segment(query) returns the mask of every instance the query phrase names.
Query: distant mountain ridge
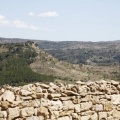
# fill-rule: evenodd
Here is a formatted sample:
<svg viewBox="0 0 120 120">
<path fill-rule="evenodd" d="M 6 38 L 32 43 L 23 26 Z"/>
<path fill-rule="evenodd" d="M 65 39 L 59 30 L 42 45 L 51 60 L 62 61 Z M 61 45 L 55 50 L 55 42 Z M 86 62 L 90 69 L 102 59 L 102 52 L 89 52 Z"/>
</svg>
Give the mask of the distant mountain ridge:
<svg viewBox="0 0 120 120">
<path fill-rule="evenodd" d="M 47 41 L 39 41 L 38 46 L 39 44 L 39 47 L 47 52 L 60 60 L 61 60 L 76 64 L 86 64 L 87 61 L 91 61 L 91 63 L 94 63 L 98 65 L 113 65 L 118 63 L 118 57 L 120 60 L 120 40 L 117 40 L 115 41 L 96 42 L 90 42 L 72 41 L 55 42 Z"/>
<path fill-rule="evenodd" d="M 17 43 L 29 41 L 34 41 L 38 45 L 40 49 L 42 49 L 50 54 L 56 58 L 63 61 L 72 63 L 77 64 L 89 64 L 104 65 L 111 65 L 118 64 L 118 63 L 120 59 L 120 40 L 110 41 L 93 42 L 87 41 L 89 42 L 77 41 L 56 41 L 38 40 L 29 39 L 13 38 L 0 38 L 0 43 Z"/>
<path fill-rule="evenodd" d="M 29 82 L 35 74 L 35 78 L 39 80 L 39 75 L 32 72 L 33 71 L 40 74 L 41 75 L 45 75 L 45 76 L 42 77 L 47 77 L 46 75 L 51 75 L 48 77 L 52 79 L 54 75 L 57 80 L 70 81 L 82 80 L 85 81 L 92 80 L 92 81 L 96 80 L 105 79 L 112 79 L 117 80 L 120 78 L 119 75 L 119 68 L 114 65 L 115 66 L 109 66 L 111 65 L 105 66 L 100 66 L 101 63 L 104 63 L 104 65 L 111 63 L 113 64 L 115 62 L 113 56 L 115 56 L 117 52 L 118 54 L 119 52 L 119 44 L 117 43 L 113 44 L 108 42 L 109 44 L 105 45 L 105 44 L 98 43 L 98 47 L 90 42 L 60 42 L 43 41 L 43 40 L 37 41 L 39 40 L 30 40 L 32 41 L 25 39 L 30 42 L 26 42 L 25 41 L 24 39 L 3 39 L 2 37 L 2 41 L 6 44 L 0 44 L 1 45 L 0 49 L 1 55 L 2 60 L 0 69 L 2 70 L 0 77 L 1 76 L 5 81 L 5 79 L 9 81 L 10 80 L 9 76 L 12 76 L 16 82 L 17 84 L 17 79 L 23 80 L 21 78 L 16 76 L 16 70 L 18 70 L 18 76 L 20 76 L 19 73 L 20 68 L 23 72 L 22 73 L 22 77 L 26 77 L 27 74 L 27 79 Z M 21 65 L 26 57 L 27 62 L 30 63 L 28 67 L 27 65 L 26 67 L 25 73 L 22 67 L 25 67 L 25 65 Z M 32 51 L 34 51 L 38 55 L 32 59 L 31 58 L 31 54 L 33 57 Z M 15 69 L 11 68 L 11 65 L 14 67 L 14 63 L 12 60 L 16 59 L 16 65 Z M 17 62 L 16 58 L 20 57 L 23 60 L 18 60 Z M 20 62 L 21 61 L 20 66 L 17 66 L 18 62 L 19 61 Z M 5 60 L 11 61 L 11 64 L 10 64 Z M 86 64 L 86 61 L 91 64 L 83 65 Z M 4 67 L 8 71 L 4 72 Z M 79 48 L 75 47 L 78 44 Z M 14 44 L 8 44 L 6 43 L 11 43 L 10 42 Z M 11 55 L 15 57 L 15 58 L 11 57 Z M 65 60 L 63 61 L 59 60 L 61 59 Z M 10 67 L 8 69 L 6 65 Z M 26 43 L 21 43 L 19 42 L 24 42 Z M 42 48 L 45 47 L 49 49 Z M 50 51 L 52 55 L 49 54 Z M 57 56 L 56 58 L 53 56 Z M 14 70 L 15 72 L 11 72 Z M 11 80 L 13 81 L 12 77 Z M 8 77 L 5 76 L 8 75 Z M 41 48 L 43 49 L 38 49 Z M 70 64 L 73 63 L 75 64 Z M 27 68 L 30 67 L 29 69 Z"/>
<path fill-rule="evenodd" d="M 4 38 L 0 37 L 0 43 L 17 43 L 29 41 L 27 39 L 15 38 Z"/>
</svg>

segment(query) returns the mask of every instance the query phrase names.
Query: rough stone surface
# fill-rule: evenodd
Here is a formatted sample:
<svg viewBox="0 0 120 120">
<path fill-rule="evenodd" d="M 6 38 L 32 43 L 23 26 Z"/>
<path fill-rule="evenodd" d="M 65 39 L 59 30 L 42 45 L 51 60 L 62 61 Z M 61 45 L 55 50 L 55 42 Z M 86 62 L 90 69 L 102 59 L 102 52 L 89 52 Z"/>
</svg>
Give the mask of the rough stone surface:
<svg viewBox="0 0 120 120">
<path fill-rule="evenodd" d="M 80 104 L 76 104 L 74 105 L 75 111 L 75 113 L 80 113 Z"/>
<path fill-rule="evenodd" d="M 99 112 L 99 120 L 106 119 L 107 117 L 107 113 L 105 112 Z"/>
<path fill-rule="evenodd" d="M 5 111 L 0 111 L 0 120 L 2 118 L 6 118 L 7 116 L 7 112 Z"/>
<path fill-rule="evenodd" d="M 84 102 L 80 104 L 81 110 L 82 111 L 86 111 L 90 109 L 91 107 L 92 109 L 92 102 Z"/>
<path fill-rule="evenodd" d="M 40 120 L 40 118 L 36 116 L 34 116 L 26 118 L 26 120 Z"/>
<path fill-rule="evenodd" d="M 69 116 L 64 116 L 66 117 L 61 117 L 57 119 L 59 120 L 71 120 Z"/>
<path fill-rule="evenodd" d="M 8 112 L 9 118 L 13 119 L 14 118 L 18 117 L 20 113 L 19 107 L 14 107 L 16 108 L 8 108 Z"/>
<path fill-rule="evenodd" d="M 116 81 L 108 81 L 100 80 L 102 81 L 88 82 L 83 82 L 79 81 L 75 84 L 74 85 L 70 84 L 60 84 L 48 83 L 50 84 L 38 83 L 30 84 L 23 86 L 18 87 L 4 86 L 0 88 L 0 120 L 120 120 L 120 82 Z"/>
<path fill-rule="evenodd" d="M 95 107 L 95 111 L 103 111 L 103 105 L 101 104 L 96 104 Z"/>
<path fill-rule="evenodd" d="M 15 97 L 14 93 L 9 90 L 7 90 L 3 93 L 2 97 L 4 101 L 6 100 L 10 102 L 13 102 L 15 98 Z"/>
</svg>

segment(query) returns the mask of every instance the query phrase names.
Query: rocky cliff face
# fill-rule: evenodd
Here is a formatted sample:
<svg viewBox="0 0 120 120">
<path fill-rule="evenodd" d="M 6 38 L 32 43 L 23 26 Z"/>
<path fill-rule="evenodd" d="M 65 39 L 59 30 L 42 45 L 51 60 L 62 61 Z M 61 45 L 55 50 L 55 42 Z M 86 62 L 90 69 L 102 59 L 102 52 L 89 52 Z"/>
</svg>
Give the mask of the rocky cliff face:
<svg viewBox="0 0 120 120">
<path fill-rule="evenodd" d="M 83 83 L 85 82 L 78 81 L 75 85 L 69 84 L 59 84 L 49 83 L 49 85 L 41 83 L 28 84 L 28 85 L 18 87 L 4 86 L 0 89 L 0 120 L 119 120 L 120 118 L 120 83 L 116 81 L 103 81 L 89 82 Z"/>
</svg>

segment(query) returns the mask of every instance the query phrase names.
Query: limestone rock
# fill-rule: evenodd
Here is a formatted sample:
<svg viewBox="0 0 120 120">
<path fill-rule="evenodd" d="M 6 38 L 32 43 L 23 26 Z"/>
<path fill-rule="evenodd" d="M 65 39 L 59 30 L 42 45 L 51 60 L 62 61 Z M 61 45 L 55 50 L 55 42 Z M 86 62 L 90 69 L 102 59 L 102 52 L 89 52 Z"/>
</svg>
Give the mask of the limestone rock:
<svg viewBox="0 0 120 120">
<path fill-rule="evenodd" d="M 96 104 L 95 107 L 95 111 L 103 111 L 103 105 L 101 104 Z"/>
<path fill-rule="evenodd" d="M 27 117 L 26 120 L 40 120 L 42 119 L 38 119 L 40 118 L 36 116 L 30 116 L 32 117 Z"/>
<path fill-rule="evenodd" d="M 91 120 L 98 120 L 98 116 L 97 113 L 95 113 L 90 116 Z"/>
<path fill-rule="evenodd" d="M 26 96 L 32 95 L 32 92 L 25 90 L 21 90 L 20 93 L 21 95 Z"/>
<path fill-rule="evenodd" d="M 52 99 L 53 98 L 58 98 L 62 95 L 60 94 L 50 94 L 49 93 L 48 98 Z"/>
<path fill-rule="evenodd" d="M 44 88 L 48 89 L 50 86 L 45 84 L 40 84 L 41 87 Z"/>
<path fill-rule="evenodd" d="M 73 112 L 74 114 L 74 110 L 64 110 L 66 111 L 61 111 L 59 114 L 59 116 L 68 116 L 72 115 Z"/>
<path fill-rule="evenodd" d="M 11 104 L 7 101 L 2 101 L 1 104 L 2 109 L 4 110 L 8 109 L 8 108 L 10 105 Z"/>
<path fill-rule="evenodd" d="M 31 106 L 36 107 L 34 108 L 40 107 L 41 104 L 39 99 L 38 101 L 37 99 L 31 102 Z"/>
<path fill-rule="evenodd" d="M 76 104 L 74 105 L 75 109 L 75 113 L 79 113 L 80 111 L 80 104 Z"/>
<path fill-rule="evenodd" d="M 4 101 L 8 100 L 6 101 L 13 102 L 15 98 L 15 97 L 14 93 L 9 90 L 7 90 L 2 94 L 2 98 Z"/>
<path fill-rule="evenodd" d="M 118 118 L 116 119 L 120 118 L 120 111 L 114 110 L 113 111 L 113 115 L 112 115 L 114 119 Z"/>
<path fill-rule="evenodd" d="M 63 101 L 63 110 L 74 110 L 74 103 L 73 105 L 72 101 L 68 100 L 70 101 Z"/>
<path fill-rule="evenodd" d="M 49 114 L 48 109 L 46 107 L 42 107 L 42 106 L 38 108 L 37 115 L 43 115 L 45 117 Z"/>
<path fill-rule="evenodd" d="M 58 86 L 51 82 L 48 84 L 52 87 L 50 88 L 57 89 L 58 87 Z"/>
<path fill-rule="evenodd" d="M 118 105 L 117 108 L 118 111 L 120 111 L 120 105 Z"/>
<path fill-rule="evenodd" d="M 80 95 L 79 94 L 75 92 L 67 90 L 66 89 L 65 94 L 67 94 L 69 96 L 75 95 L 76 96 Z"/>
<path fill-rule="evenodd" d="M 107 117 L 107 112 L 99 112 L 99 120 L 106 119 Z"/>
<path fill-rule="evenodd" d="M 85 83 L 81 81 L 77 81 L 76 84 L 82 85 L 86 84 Z"/>
<path fill-rule="evenodd" d="M 50 101 L 51 105 L 51 107 L 49 107 L 50 109 L 55 111 L 56 110 L 57 111 L 63 109 L 63 105 L 61 101 L 59 100 L 55 101 Z"/>
<path fill-rule="evenodd" d="M 16 108 L 8 108 L 8 112 L 7 110 L 9 117 L 9 118 L 13 119 L 19 116 L 20 114 L 20 112 L 19 107 L 14 107 Z"/>
<path fill-rule="evenodd" d="M 59 111 L 51 111 L 50 119 L 55 119 L 59 118 Z"/>
<path fill-rule="evenodd" d="M 73 120 L 69 118 L 71 117 L 67 116 L 64 116 L 66 117 L 61 117 L 57 119 L 60 120 Z"/>
<path fill-rule="evenodd" d="M 111 84 L 114 85 L 118 85 L 119 83 L 119 81 L 117 81 L 111 80 Z"/>
<path fill-rule="evenodd" d="M 77 119 L 78 120 L 79 118 L 78 114 L 76 113 L 72 113 L 72 117 L 73 119 Z"/>
<path fill-rule="evenodd" d="M 39 85 L 36 89 L 37 94 L 38 93 L 42 93 L 42 89 Z"/>
<path fill-rule="evenodd" d="M 41 98 L 41 105 L 44 107 L 50 106 L 51 105 L 50 100 L 45 98 Z"/>
<path fill-rule="evenodd" d="M 60 100 L 65 101 L 70 100 L 70 97 L 60 97 Z"/>
<path fill-rule="evenodd" d="M 111 99 L 112 103 L 116 105 L 119 104 L 120 104 L 120 94 L 116 95 L 111 95 Z"/>
<path fill-rule="evenodd" d="M 55 93 L 55 91 L 51 86 L 48 90 L 49 93 Z"/>
<path fill-rule="evenodd" d="M 6 118 L 7 116 L 7 112 L 5 111 L 0 111 L 0 120 L 2 118 Z"/>
<path fill-rule="evenodd" d="M 27 96 L 25 97 L 21 97 L 21 99 L 25 101 L 26 100 L 32 100 L 32 97 L 31 96 Z"/>
<path fill-rule="evenodd" d="M 26 108 L 22 108 L 20 111 L 20 117 L 24 117 L 33 115 L 34 113 L 34 108 L 32 107 L 25 107 Z"/>
<path fill-rule="evenodd" d="M 120 82 L 114 81 L 105 81 L 101 80 L 103 81 L 89 82 L 81 82 L 81 81 L 74 85 L 70 84 L 59 84 L 55 85 L 54 83 L 50 83 L 49 85 L 40 83 L 28 84 L 28 85 L 16 87 L 6 86 L 0 88 L 0 120 L 104 120 L 102 119 L 111 120 L 119 120 L 120 118 Z"/>
<path fill-rule="evenodd" d="M 84 103 L 80 103 L 81 111 L 85 111 L 89 110 L 92 106 L 92 102 L 82 102 Z"/>
<path fill-rule="evenodd" d="M 80 120 L 90 120 L 90 116 L 89 115 L 87 116 L 82 116 Z"/>
<path fill-rule="evenodd" d="M 109 102 L 105 102 L 104 106 L 104 110 L 107 111 L 111 111 L 113 108 L 113 104 L 112 103 L 108 101 Z"/>
</svg>

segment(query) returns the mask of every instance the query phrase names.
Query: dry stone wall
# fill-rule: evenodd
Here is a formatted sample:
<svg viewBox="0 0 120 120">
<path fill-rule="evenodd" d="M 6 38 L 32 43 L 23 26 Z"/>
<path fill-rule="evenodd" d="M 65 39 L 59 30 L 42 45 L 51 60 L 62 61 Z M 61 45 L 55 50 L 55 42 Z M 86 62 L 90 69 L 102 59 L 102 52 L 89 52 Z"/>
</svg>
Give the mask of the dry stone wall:
<svg viewBox="0 0 120 120">
<path fill-rule="evenodd" d="M 57 84 L 51 83 L 47 84 L 39 83 L 30 84 L 23 86 L 17 87 L 5 86 L 0 89 L 0 120 L 120 120 L 120 83 L 116 81 L 105 81 L 101 80 L 103 81 L 89 82 L 83 82 L 79 81 L 74 84 L 75 85 L 69 84 Z"/>
</svg>

